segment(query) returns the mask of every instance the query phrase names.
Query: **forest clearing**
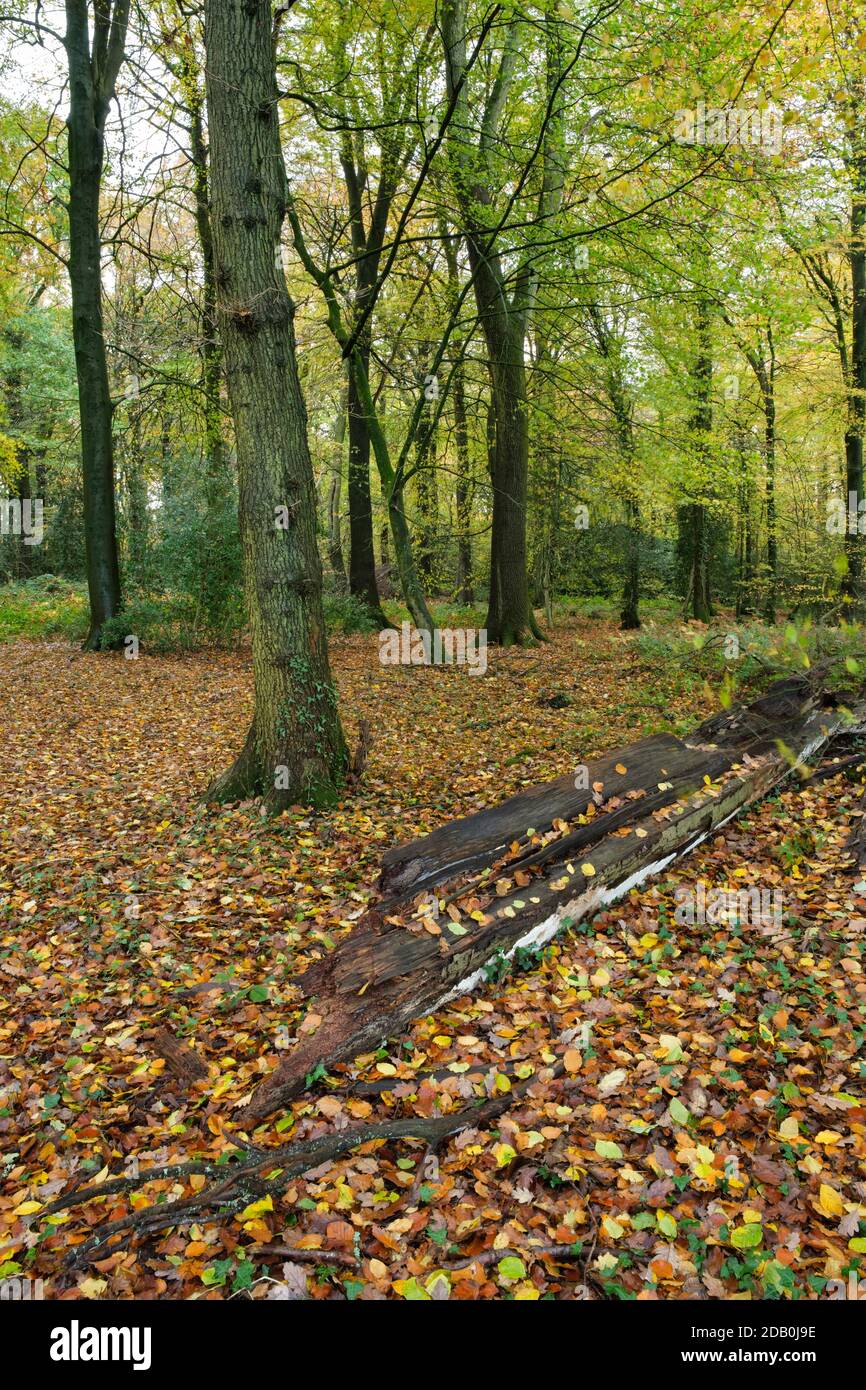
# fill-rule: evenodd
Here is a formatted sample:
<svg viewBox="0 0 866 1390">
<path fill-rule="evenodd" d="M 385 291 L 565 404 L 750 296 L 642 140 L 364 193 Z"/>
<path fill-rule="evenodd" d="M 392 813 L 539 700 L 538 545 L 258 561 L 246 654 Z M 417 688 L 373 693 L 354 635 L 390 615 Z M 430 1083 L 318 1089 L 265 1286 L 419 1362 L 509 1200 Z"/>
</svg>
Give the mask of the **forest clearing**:
<svg viewBox="0 0 866 1390">
<path fill-rule="evenodd" d="M 828 1364 L 846 1308 L 866 1297 L 866 541 L 866 22 L 853 0 L 712 4 L 707 0 L 151 0 L 0 3 L 0 1302 L 43 1320 L 49 1362 L 118 1361 L 162 1375 L 172 1326 L 219 1372 L 223 1327 L 191 1339 L 184 1308 L 229 1305 L 240 1320 L 286 1302 L 582 1302 L 637 1333 L 622 1349 L 639 1368 L 641 1339 L 662 1340 L 671 1367 L 698 1358 L 701 1339 L 731 1339 L 725 1362 Z M 230 1351 L 262 1339 L 236 1321 Z"/>
</svg>

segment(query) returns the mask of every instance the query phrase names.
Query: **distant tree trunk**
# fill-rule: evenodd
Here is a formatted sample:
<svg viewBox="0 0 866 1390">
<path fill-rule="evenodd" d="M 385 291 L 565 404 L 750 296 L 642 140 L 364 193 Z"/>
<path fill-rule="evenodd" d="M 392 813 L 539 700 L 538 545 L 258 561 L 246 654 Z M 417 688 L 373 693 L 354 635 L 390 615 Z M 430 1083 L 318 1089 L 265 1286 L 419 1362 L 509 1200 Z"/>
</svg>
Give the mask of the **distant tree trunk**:
<svg viewBox="0 0 866 1390">
<path fill-rule="evenodd" d="M 350 543 L 349 582 L 350 592 L 363 602 L 376 622 L 383 627 L 387 625 L 387 620 L 382 610 L 376 582 L 370 473 L 371 440 L 370 429 L 357 373 L 350 370 L 348 392 L 349 459 L 348 468 L 348 496 Z M 369 376 L 370 351 L 368 342 L 363 342 L 357 349 L 365 376 Z"/>
<path fill-rule="evenodd" d="M 446 0 L 439 14 L 445 61 L 446 90 L 456 106 L 452 127 L 456 132 L 451 150 L 463 234 L 467 245 L 477 309 L 487 348 L 495 426 L 495 439 L 490 461 L 493 502 L 490 565 L 490 589 L 486 625 L 488 640 L 505 646 L 542 638 L 531 607 L 527 568 L 528 401 L 524 349 L 528 316 L 534 296 L 535 272 L 531 262 L 522 267 L 512 294 L 489 221 L 480 211 L 492 204 L 492 193 L 484 183 L 484 154 L 465 145 L 466 134 L 472 127 L 465 81 L 467 69 L 467 8 L 465 0 Z M 506 53 L 483 122 L 489 137 L 501 114 L 516 59 L 516 28 L 510 29 Z"/>
<path fill-rule="evenodd" d="M 32 503 L 30 459 L 30 451 L 27 446 L 19 443 L 17 450 L 17 464 L 12 495 L 20 502 L 22 518 L 27 516 L 27 509 Z M 27 538 L 23 528 L 15 546 L 15 557 L 13 565 L 13 572 L 18 579 L 28 579 L 35 571 L 35 547 L 27 542 Z"/>
<path fill-rule="evenodd" d="M 255 711 L 245 746 L 234 766 L 211 786 L 210 797 L 225 800 L 264 791 L 269 809 L 277 810 L 297 802 L 319 805 L 334 801 L 345 773 L 346 753 L 329 666 L 321 600 L 321 570 L 316 543 L 315 495 L 305 410 L 297 374 L 292 305 L 278 253 L 288 194 L 280 144 L 271 5 L 269 0 L 205 0 L 207 103 L 211 150 L 211 189 L 218 312 L 237 447 L 240 527 L 252 640 Z"/>
<path fill-rule="evenodd" d="M 621 613 L 620 617 L 622 630 L 635 630 L 641 627 L 639 611 L 640 581 L 640 512 L 637 498 L 630 493 L 626 500 L 627 532 L 626 566 Z"/>
<path fill-rule="evenodd" d="M 342 521 L 341 506 L 342 496 L 343 450 L 346 428 L 348 393 L 343 391 L 333 428 L 333 437 L 336 447 L 336 456 L 328 500 L 328 552 L 334 579 L 338 592 L 343 593 L 348 592 L 348 579 L 346 574 L 342 542 Z"/>
<path fill-rule="evenodd" d="M 426 404 L 416 433 L 414 474 L 415 478 L 418 512 L 417 540 L 416 547 L 418 573 L 427 590 L 434 585 L 438 514 L 438 493 L 435 469 L 435 427 L 432 422 L 430 406 Z"/>
<path fill-rule="evenodd" d="M 639 612 L 640 578 L 640 507 L 634 474 L 636 458 L 633 419 L 633 401 L 628 389 L 621 355 L 622 351 L 601 309 L 593 302 L 589 311 L 594 337 L 605 364 L 605 384 L 613 415 L 622 480 L 619 490 L 625 501 L 626 529 L 625 572 L 620 620 L 622 630 L 635 630 L 641 627 Z"/>
<path fill-rule="evenodd" d="M 5 391 L 8 420 L 16 445 L 16 469 L 10 490 L 13 496 L 20 502 L 23 516 L 27 505 L 32 500 L 30 462 L 31 450 L 21 437 L 26 431 L 23 400 L 23 372 L 13 356 L 14 365 L 6 372 Z M 35 572 L 35 547 L 27 543 L 23 529 L 18 538 L 12 572 L 18 579 L 26 579 Z M 6 326 L 5 335 L 15 355 L 21 353 L 25 336 L 17 326 Z"/>
<path fill-rule="evenodd" d="M 202 256 L 201 326 L 200 331 L 201 377 L 205 432 L 205 499 L 204 552 L 201 558 L 202 598 L 210 623 L 218 629 L 232 599 L 236 580 L 232 568 L 225 563 L 226 538 L 234 524 L 233 483 L 224 441 L 221 396 L 223 365 L 217 317 L 217 290 L 213 230 L 211 225 L 209 152 L 204 129 L 204 95 L 200 73 L 194 68 L 189 71 L 188 99 L 190 118 L 190 145 L 194 176 L 195 219 Z"/>
<path fill-rule="evenodd" d="M 513 326 L 502 333 L 481 311 L 488 346 L 496 427 L 491 470 L 493 497 L 490 567 L 490 591 L 486 625 L 489 640 L 507 646 L 542 637 L 530 604 L 527 568 L 526 529 L 528 463 L 528 421 L 523 326 Z"/>
<path fill-rule="evenodd" d="M 455 440 L 458 472 L 455 487 L 455 500 L 457 531 L 457 552 L 456 585 L 458 602 L 469 605 L 474 602 L 472 548 L 471 541 L 471 514 L 473 493 L 468 436 L 464 381 L 462 369 L 458 368 L 453 385 Z"/>
<path fill-rule="evenodd" d="M 767 522 L 767 559 L 768 587 L 764 605 L 764 619 L 771 624 L 775 623 L 778 591 L 778 553 L 775 464 L 776 458 L 776 412 L 775 389 L 776 361 L 772 323 L 768 320 L 765 329 L 761 329 L 759 346 L 755 347 L 741 341 L 740 346 L 753 371 L 760 391 L 764 418 L 764 450 L 765 482 L 764 491 Z"/>
<path fill-rule="evenodd" d="M 134 407 L 123 449 L 124 466 L 122 470 L 126 487 L 128 553 L 127 559 L 128 571 L 134 582 L 140 583 L 145 572 L 148 543 L 147 487 L 142 454 L 140 412 Z"/>
<path fill-rule="evenodd" d="M 86 564 L 90 607 L 90 625 L 84 648 L 98 650 L 103 644 L 102 627 L 121 610 L 121 588 L 117 546 L 112 414 L 101 301 L 101 246 L 99 208 L 104 156 L 105 122 L 123 57 L 129 13 L 129 0 L 106 0 L 92 7 L 84 0 L 66 0 L 66 48 L 70 90 L 68 130 L 70 258 L 69 271 L 80 418 L 83 476 Z"/>
<path fill-rule="evenodd" d="M 739 430 L 734 441 L 740 464 L 740 478 L 737 489 L 738 505 L 738 575 L 735 613 L 738 620 L 742 619 L 754 611 L 752 588 L 754 581 L 754 541 L 752 521 L 752 487 L 746 436 Z"/>
<path fill-rule="evenodd" d="M 204 131 L 204 98 L 197 70 L 192 69 L 188 60 L 188 86 L 187 99 L 190 118 L 190 150 L 193 169 L 193 185 L 196 225 L 202 257 L 202 289 L 200 346 L 202 362 L 201 386 L 204 401 L 208 499 L 209 506 L 221 509 L 229 490 L 223 437 L 220 398 L 222 374 L 222 352 L 218 331 L 216 301 L 217 297 L 213 236 L 210 213 L 209 154 Z"/>
<path fill-rule="evenodd" d="M 700 485 L 701 492 L 705 493 L 709 487 L 708 474 L 710 465 L 709 444 L 712 427 L 712 374 L 713 370 L 710 313 L 708 304 L 703 300 L 698 304 L 697 323 L 697 352 L 693 369 L 694 408 L 691 422 L 696 455 L 704 470 Z M 690 572 L 687 605 L 692 617 L 705 623 L 710 621 L 712 614 L 709 572 L 709 545 L 707 507 L 702 500 L 689 502 L 686 509 L 689 538 Z"/>
<path fill-rule="evenodd" d="M 859 505 L 864 496 L 864 424 L 866 420 L 866 151 L 862 129 L 862 111 L 856 129 L 849 134 L 854 146 L 849 162 L 852 184 L 849 250 L 848 255 L 851 272 L 852 296 L 851 322 L 852 326 L 850 380 L 847 422 L 845 435 L 846 485 L 848 495 L 854 494 Z M 848 565 L 843 591 L 853 603 L 862 603 L 863 563 L 864 542 L 857 526 L 854 536 L 846 529 L 846 550 Z"/>
<path fill-rule="evenodd" d="M 778 558 L 775 469 L 776 447 L 776 430 L 775 426 L 776 412 L 774 390 L 774 373 L 770 373 L 768 389 L 763 398 L 765 417 L 765 492 L 767 523 L 767 560 L 769 581 L 764 613 L 765 620 L 772 625 L 776 622 L 776 615 L 778 576 Z"/>
<path fill-rule="evenodd" d="M 460 356 L 454 367 L 451 380 L 457 472 L 455 486 L 455 504 L 457 528 L 456 594 L 459 602 L 470 605 L 474 599 L 472 580 L 471 511 L 473 489 L 472 484 L 465 388 L 464 362 L 460 346 Z M 448 303 L 453 311 L 459 300 L 460 290 L 457 248 L 459 239 L 458 234 L 449 235 L 447 225 L 443 222 L 440 229 L 445 253 L 448 277 Z"/>
</svg>

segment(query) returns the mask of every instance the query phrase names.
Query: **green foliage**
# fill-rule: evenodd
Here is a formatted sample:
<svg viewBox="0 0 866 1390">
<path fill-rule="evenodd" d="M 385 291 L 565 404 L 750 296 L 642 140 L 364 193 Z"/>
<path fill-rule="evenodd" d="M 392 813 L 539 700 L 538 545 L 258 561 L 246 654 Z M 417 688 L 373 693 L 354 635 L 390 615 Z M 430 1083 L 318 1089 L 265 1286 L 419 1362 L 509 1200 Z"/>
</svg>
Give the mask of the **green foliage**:
<svg viewBox="0 0 866 1390">
<path fill-rule="evenodd" d="M 0 642 L 18 638 L 63 637 L 73 641 L 78 640 L 86 634 L 88 623 L 88 609 L 86 592 L 82 586 L 51 574 L 42 574 L 29 579 L 0 586 Z"/>
<path fill-rule="evenodd" d="M 377 624 L 371 619 L 368 609 L 357 596 L 347 593 L 340 593 L 327 589 L 323 594 L 323 611 L 328 632 L 345 634 L 371 632 L 377 629 Z"/>
</svg>

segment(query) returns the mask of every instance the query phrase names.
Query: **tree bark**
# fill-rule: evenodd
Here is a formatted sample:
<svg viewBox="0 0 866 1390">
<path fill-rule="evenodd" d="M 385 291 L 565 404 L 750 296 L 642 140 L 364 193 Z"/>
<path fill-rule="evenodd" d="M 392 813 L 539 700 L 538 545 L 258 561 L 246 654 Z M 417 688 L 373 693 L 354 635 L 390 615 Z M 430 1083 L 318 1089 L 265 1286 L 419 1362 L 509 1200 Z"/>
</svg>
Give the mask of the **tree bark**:
<svg viewBox="0 0 866 1390">
<path fill-rule="evenodd" d="M 116 533 L 115 477 L 112 432 L 112 408 L 103 325 L 99 209 L 105 145 L 105 121 L 123 59 L 130 0 L 120 0 L 95 6 L 92 21 L 87 0 L 66 0 L 66 48 L 70 91 L 68 127 L 70 264 L 69 269 L 82 448 L 86 563 L 90 609 L 90 625 L 84 648 L 98 651 L 103 645 L 103 625 L 121 611 L 121 590 Z"/>
<path fill-rule="evenodd" d="M 457 350 L 460 356 L 454 367 L 451 383 L 454 419 L 454 434 L 457 459 L 457 475 L 455 485 L 455 504 L 457 531 L 456 595 L 459 603 L 472 604 L 474 599 L 472 576 L 472 555 L 470 529 L 473 487 L 472 483 L 466 403 L 463 349 L 460 345 Z M 453 311 L 459 300 L 460 293 L 456 235 L 449 235 L 447 227 L 444 223 L 441 230 L 448 275 L 448 302 Z"/>
<path fill-rule="evenodd" d="M 691 427 L 695 442 L 695 456 L 703 472 L 698 484 L 701 500 L 691 500 L 686 509 L 689 544 L 690 571 L 687 609 L 695 619 L 708 624 L 713 614 L 710 593 L 707 507 L 702 499 L 709 489 L 709 445 L 712 428 L 712 374 L 713 370 L 710 314 L 708 304 L 703 300 L 698 304 L 697 321 L 697 354 L 693 368 L 694 404 Z"/>
<path fill-rule="evenodd" d="M 518 277 L 513 296 L 509 294 L 495 234 L 490 232 L 478 209 L 492 207 L 492 194 L 482 178 L 486 150 L 495 135 L 515 66 L 517 21 L 513 19 L 499 70 L 481 120 L 482 132 L 478 151 L 465 146 L 466 134 L 471 127 L 468 94 L 465 83 L 467 68 L 467 16 L 465 0 L 445 0 L 441 11 L 446 87 L 455 110 L 452 128 L 457 132 L 450 145 L 457 199 L 468 252 L 479 319 L 487 347 L 495 428 L 490 464 L 493 505 L 490 564 L 490 588 L 486 627 L 489 641 L 507 646 L 542 638 L 531 606 L 527 568 L 528 407 L 524 344 L 535 273 L 528 265 Z"/>
<path fill-rule="evenodd" d="M 339 593 L 346 594 L 349 588 L 343 553 L 342 534 L 342 512 L 343 452 L 346 428 L 348 401 L 348 389 L 341 396 L 333 430 L 333 437 L 335 445 L 335 460 L 328 500 L 328 551 L 335 584 Z"/>
<path fill-rule="evenodd" d="M 845 436 L 846 482 L 848 497 L 853 493 L 859 505 L 864 495 L 864 425 L 866 421 L 866 151 L 863 146 L 862 114 L 860 109 L 856 126 L 850 137 L 854 145 L 849 161 L 852 185 L 849 248 L 848 255 L 851 272 L 852 301 L 851 314 L 851 356 L 847 422 Z M 852 536 L 850 527 L 846 532 L 846 551 L 848 566 L 843 592 L 854 605 L 862 603 L 864 541 L 858 524 Z"/>
<path fill-rule="evenodd" d="M 278 810 L 296 802 L 319 805 L 335 800 L 345 772 L 346 753 L 329 666 L 321 600 L 321 569 L 316 543 L 315 491 L 307 437 L 307 421 L 297 373 L 293 324 L 294 309 L 278 254 L 288 194 L 280 144 L 271 7 L 267 0 L 207 0 L 205 7 L 208 118 L 211 152 L 211 189 L 218 313 L 237 448 L 240 528 L 252 640 L 255 712 L 245 746 L 234 766 L 211 786 L 210 797 L 224 800 L 264 791 L 268 808 Z"/>
<path fill-rule="evenodd" d="M 357 372 L 349 369 L 348 400 L 349 448 L 348 479 L 349 531 L 350 536 L 349 581 L 350 592 L 366 606 L 372 618 L 382 627 L 387 626 L 387 620 L 382 610 L 376 581 L 370 474 L 371 443 L 369 426 Z M 370 350 L 366 342 L 357 348 L 365 376 L 369 374 Z"/>
</svg>

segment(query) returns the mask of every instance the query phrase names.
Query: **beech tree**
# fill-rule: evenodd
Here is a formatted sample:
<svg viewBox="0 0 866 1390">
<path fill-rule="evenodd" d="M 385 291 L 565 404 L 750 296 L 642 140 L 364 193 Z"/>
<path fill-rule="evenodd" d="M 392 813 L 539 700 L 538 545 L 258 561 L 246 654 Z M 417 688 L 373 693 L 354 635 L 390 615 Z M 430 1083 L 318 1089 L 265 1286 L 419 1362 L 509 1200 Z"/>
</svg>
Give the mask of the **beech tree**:
<svg viewBox="0 0 866 1390">
<path fill-rule="evenodd" d="M 207 109 L 210 140 L 212 221 L 218 317 L 236 442 L 239 490 L 239 516 L 252 643 L 255 707 L 251 726 L 238 760 L 209 790 L 213 799 L 238 798 L 262 791 L 273 810 L 295 803 L 324 804 L 335 798 L 346 766 L 346 753 L 329 666 L 321 597 L 321 568 L 316 543 L 316 505 L 305 408 L 298 379 L 293 322 L 294 312 L 280 258 L 281 229 L 287 206 L 287 184 L 280 143 L 272 13 L 268 0 L 206 0 L 205 19 Z"/>
<path fill-rule="evenodd" d="M 85 0 L 66 0 L 66 31 L 64 41 L 68 67 L 70 101 L 68 121 L 69 204 L 69 271 L 81 430 L 88 593 L 90 602 L 90 628 L 84 645 L 92 650 L 103 646 L 103 626 L 121 610 L 121 590 L 117 546 L 112 409 L 102 312 L 100 201 L 105 154 L 105 124 L 124 56 L 131 0 L 102 0 L 91 5 Z"/>
</svg>

